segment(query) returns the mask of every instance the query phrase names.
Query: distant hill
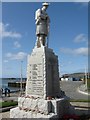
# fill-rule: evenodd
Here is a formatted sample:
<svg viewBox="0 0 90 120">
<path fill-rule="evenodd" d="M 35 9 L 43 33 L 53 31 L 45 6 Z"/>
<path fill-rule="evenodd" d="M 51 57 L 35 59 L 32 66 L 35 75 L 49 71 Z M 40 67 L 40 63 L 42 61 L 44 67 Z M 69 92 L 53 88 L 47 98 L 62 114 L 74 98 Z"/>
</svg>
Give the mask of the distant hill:
<svg viewBox="0 0 90 120">
<path fill-rule="evenodd" d="M 63 77 L 67 77 L 80 78 L 84 78 L 85 77 L 85 73 L 73 73 L 71 74 L 65 74 L 61 76 Z M 90 78 L 90 72 L 88 75 L 88 72 L 87 74 Z"/>
</svg>

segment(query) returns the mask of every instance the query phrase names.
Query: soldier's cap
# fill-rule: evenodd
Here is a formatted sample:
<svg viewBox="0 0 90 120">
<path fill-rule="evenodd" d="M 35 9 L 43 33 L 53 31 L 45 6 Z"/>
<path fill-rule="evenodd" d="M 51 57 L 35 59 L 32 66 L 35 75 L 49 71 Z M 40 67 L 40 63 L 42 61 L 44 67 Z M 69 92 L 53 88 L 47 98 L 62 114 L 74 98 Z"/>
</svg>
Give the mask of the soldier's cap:
<svg viewBox="0 0 90 120">
<path fill-rule="evenodd" d="M 49 3 L 45 2 L 41 5 L 45 6 L 49 6 Z"/>
</svg>

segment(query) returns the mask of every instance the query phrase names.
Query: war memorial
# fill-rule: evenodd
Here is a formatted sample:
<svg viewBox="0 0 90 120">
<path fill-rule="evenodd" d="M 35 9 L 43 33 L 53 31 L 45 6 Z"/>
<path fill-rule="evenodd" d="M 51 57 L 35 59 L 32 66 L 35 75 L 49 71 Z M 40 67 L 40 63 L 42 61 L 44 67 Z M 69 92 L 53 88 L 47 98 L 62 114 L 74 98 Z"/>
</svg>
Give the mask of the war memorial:
<svg viewBox="0 0 90 120">
<path fill-rule="evenodd" d="M 59 77 L 59 73 L 58 56 L 54 53 L 53 49 L 49 48 L 48 49 L 48 44 L 47 40 L 50 28 L 50 19 L 47 13 L 46 12 L 47 7 L 48 9 L 49 3 L 43 3 L 42 6 L 42 8 L 37 10 L 35 14 L 36 26 L 36 34 L 37 38 L 35 46 L 30 55 L 28 55 L 27 68 L 27 79 L 25 95 L 18 98 L 18 107 L 14 108 L 10 110 L 10 118 L 38 118 L 38 119 L 42 118 L 50 120 L 53 118 L 61 118 L 63 115 L 71 113 L 70 112 L 70 104 L 68 98 L 62 91 L 60 88 Z"/>
</svg>

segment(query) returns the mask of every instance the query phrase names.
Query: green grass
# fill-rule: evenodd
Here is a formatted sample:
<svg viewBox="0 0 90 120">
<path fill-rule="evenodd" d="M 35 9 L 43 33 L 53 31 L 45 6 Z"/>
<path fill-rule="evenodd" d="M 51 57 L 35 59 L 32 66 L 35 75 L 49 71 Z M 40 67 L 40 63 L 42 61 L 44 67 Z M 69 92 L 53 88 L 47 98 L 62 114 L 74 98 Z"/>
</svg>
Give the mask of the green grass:
<svg viewBox="0 0 90 120">
<path fill-rule="evenodd" d="M 6 107 L 15 106 L 19 103 L 16 101 L 3 101 L 5 102 L 0 102 L 0 107 L 5 108 Z"/>
<path fill-rule="evenodd" d="M 90 102 L 90 99 L 86 100 L 80 99 L 77 100 L 71 99 L 70 102 Z"/>
</svg>

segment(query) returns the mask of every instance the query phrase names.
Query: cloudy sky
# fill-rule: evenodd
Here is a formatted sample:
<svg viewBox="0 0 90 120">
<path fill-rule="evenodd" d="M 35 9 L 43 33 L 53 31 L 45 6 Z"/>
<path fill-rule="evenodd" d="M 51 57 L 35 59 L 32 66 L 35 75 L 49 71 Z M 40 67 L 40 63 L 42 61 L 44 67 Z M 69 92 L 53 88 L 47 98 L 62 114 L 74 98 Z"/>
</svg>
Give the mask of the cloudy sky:
<svg viewBox="0 0 90 120">
<path fill-rule="evenodd" d="M 49 15 L 51 20 L 50 27 L 49 43 L 49 47 L 53 49 L 56 54 L 58 55 L 59 63 L 59 70 L 61 74 L 67 73 L 80 72 L 84 71 L 85 67 L 86 65 L 87 67 L 88 51 L 88 5 L 87 3 L 71 2 L 60 3 L 51 2 L 51 3 L 47 11 Z M 7 2 L 2 4 L 2 21 L 0 21 L 0 40 L 2 36 L 2 69 L 3 77 L 20 77 L 20 71 L 21 61 L 23 61 L 22 65 L 23 73 L 23 77 L 26 77 L 27 57 L 27 55 L 31 53 L 34 47 L 36 39 L 35 30 L 36 26 L 35 25 L 35 11 L 42 6 L 42 3 L 38 2 L 38 3 L 27 2 L 12 3 Z"/>
</svg>

